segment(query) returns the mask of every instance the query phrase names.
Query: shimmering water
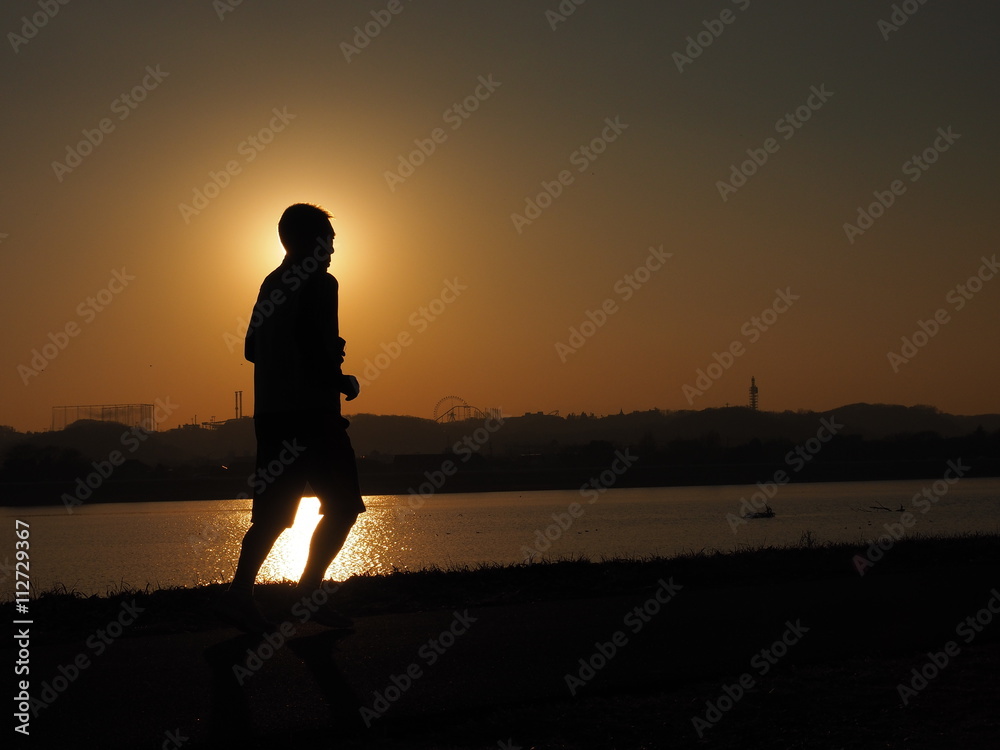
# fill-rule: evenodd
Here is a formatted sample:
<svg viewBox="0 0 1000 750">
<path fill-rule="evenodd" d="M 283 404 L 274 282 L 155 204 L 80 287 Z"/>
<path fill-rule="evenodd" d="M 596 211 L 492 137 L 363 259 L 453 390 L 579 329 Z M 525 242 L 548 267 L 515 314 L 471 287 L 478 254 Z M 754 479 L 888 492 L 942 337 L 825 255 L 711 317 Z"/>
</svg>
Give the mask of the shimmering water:
<svg viewBox="0 0 1000 750">
<path fill-rule="evenodd" d="M 362 515 L 329 574 L 339 580 L 368 570 L 381 573 L 432 566 L 448 567 L 488 562 L 507 563 L 523 561 L 529 552 L 538 558 L 664 555 L 703 550 L 733 550 L 765 544 L 798 544 L 807 531 L 815 541 L 859 542 L 886 534 L 885 523 L 898 523 L 901 513 L 870 510 L 874 506 L 910 509 L 916 520 L 908 533 L 933 536 L 979 531 L 1000 533 L 1000 479 L 963 479 L 937 495 L 930 480 L 785 485 L 769 501 L 777 516 L 734 524 L 742 513 L 740 501 L 757 490 L 752 486 L 610 489 L 591 502 L 575 490 L 436 495 L 414 510 L 407 496 L 367 496 L 368 511 Z M 192 586 L 230 579 L 243 533 L 249 524 L 249 500 L 83 505 L 69 515 L 64 508 L 1 508 L 8 541 L 2 551 L 2 598 L 13 597 L 14 520 L 29 521 L 32 588 L 46 591 L 58 585 L 87 594 L 104 593 L 124 585 L 137 587 Z M 298 579 L 304 565 L 309 537 L 318 519 L 318 500 L 305 498 L 293 527 L 284 533 L 262 569 L 260 580 Z M 932 499 L 916 500 L 915 495 L 926 489 Z"/>
</svg>

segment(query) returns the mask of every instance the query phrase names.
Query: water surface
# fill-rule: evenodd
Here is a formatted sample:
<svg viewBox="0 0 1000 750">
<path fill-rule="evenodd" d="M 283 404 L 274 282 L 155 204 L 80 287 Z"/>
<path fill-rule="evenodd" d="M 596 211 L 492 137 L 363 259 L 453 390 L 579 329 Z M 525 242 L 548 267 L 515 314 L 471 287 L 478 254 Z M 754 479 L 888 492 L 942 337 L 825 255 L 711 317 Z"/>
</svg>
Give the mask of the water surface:
<svg viewBox="0 0 1000 750">
<path fill-rule="evenodd" d="M 932 503 L 914 503 L 914 496 L 934 485 L 928 480 L 802 484 L 781 486 L 770 502 L 777 516 L 739 524 L 741 501 L 757 490 L 752 486 L 731 486 L 609 489 L 592 504 L 576 490 L 435 495 L 420 504 L 405 495 L 366 496 L 368 511 L 362 515 L 329 574 L 338 580 L 368 571 L 386 573 L 399 569 L 521 562 L 529 555 L 540 558 L 669 555 L 702 550 L 729 551 L 768 544 L 798 544 L 807 532 L 815 541 L 860 542 L 886 534 L 885 524 L 898 524 L 901 513 L 870 510 L 875 506 L 910 509 L 916 520 L 908 533 L 933 537 L 968 532 L 1000 532 L 1000 479 L 965 479 L 950 487 Z M 31 574 L 35 591 L 61 586 L 89 595 L 127 587 L 191 586 L 226 581 L 232 576 L 242 536 L 249 523 L 250 500 L 225 500 L 83 505 L 69 515 L 63 507 L 0 509 L 13 539 L 14 518 L 28 520 L 31 530 Z M 303 499 L 294 526 L 283 534 L 262 569 L 259 580 L 297 579 L 304 567 L 310 534 L 319 517 L 316 498 Z M 13 596 L 13 540 L 6 548 L 2 598 Z"/>
</svg>

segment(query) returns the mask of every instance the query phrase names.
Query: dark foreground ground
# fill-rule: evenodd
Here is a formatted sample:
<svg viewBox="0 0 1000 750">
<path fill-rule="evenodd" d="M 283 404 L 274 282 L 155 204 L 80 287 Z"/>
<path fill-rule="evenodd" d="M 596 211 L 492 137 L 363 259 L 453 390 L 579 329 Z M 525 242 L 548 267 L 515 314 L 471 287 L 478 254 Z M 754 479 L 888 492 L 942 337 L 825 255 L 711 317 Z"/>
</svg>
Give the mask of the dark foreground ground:
<svg viewBox="0 0 1000 750">
<path fill-rule="evenodd" d="M 340 606 L 356 616 L 356 633 L 336 633 L 306 620 L 307 608 L 288 615 L 282 631 L 266 640 L 245 636 L 215 620 L 207 606 L 220 587 L 119 593 L 99 599 L 52 593 L 31 601 L 30 692 L 36 702 L 27 745 L 35 747 L 166 748 L 285 747 L 298 741 L 331 748 L 995 748 L 1000 740 L 1000 536 L 899 541 L 861 577 L 852 559 L 864 548 L 844 545 L 646 560 L 576 561 L 352 578 L 337 591 Z M 275 615 L 288 585 L 258 587 L 261 603 Z M 8 640 L 4 657 L 14 664 L 19 654 Z M 4 604 L 3 617 L 16 618 L 11 604 Z"/>
</svg>

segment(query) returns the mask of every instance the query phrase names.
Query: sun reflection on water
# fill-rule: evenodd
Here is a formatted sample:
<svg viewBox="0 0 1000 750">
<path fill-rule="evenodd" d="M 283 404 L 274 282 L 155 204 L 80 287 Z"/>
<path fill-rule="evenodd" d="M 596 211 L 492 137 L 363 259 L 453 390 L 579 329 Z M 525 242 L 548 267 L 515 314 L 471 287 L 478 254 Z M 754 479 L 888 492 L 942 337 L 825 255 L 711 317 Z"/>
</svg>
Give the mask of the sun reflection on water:
<svg viewBox="0 0 1000 750">
<path fill-rule="evenodd" d="M 376 497 L 365 497 L 367 511 L 359 516 L 344 546 L 325 576 L 340 581 L 366 572 L 387 573 L 393 570 L 400 547 L 399 533 L 394 521 L 393 503 L 385 503 L 390 498 Z M 305 566 L 312 534 L 321 517 L 319 513 L 320 503 L 317 497 L 305 497 L 301 500 L 293 525 L 280 536 L 262 567 L 257 580 L 263 582 L 298 580 Z"/>
<path fill-rule="evenodd" d="M 368 573 L 386 574 L 409 568 L 403 560 L 412 558 L 414 538 L 418 531 L 413 514 L 400 512 L 406 502 L 397 495 L 364 496 L 367 511 L 359 516 L 343 548 L 326 574 L 326 578 L 343 581 L 352 576 Z M 193 566 L 190 557 L 184 556 L 180 565 L 189 571 L 193 567 L 191 586 L 231 582 L 239 554 L 242 538 L 250 524 L 250 501 L 220 501 L 220 505 L 193 517 L 184 548 L 195 551 Z M 261 568 L 256 581 L 261 583 L 299 580 L 306 563 L 311 537 L 320 518 L 318 497 L 304 497 L 300 502 L 293 525 L 281 534 Z"/>
</svg>

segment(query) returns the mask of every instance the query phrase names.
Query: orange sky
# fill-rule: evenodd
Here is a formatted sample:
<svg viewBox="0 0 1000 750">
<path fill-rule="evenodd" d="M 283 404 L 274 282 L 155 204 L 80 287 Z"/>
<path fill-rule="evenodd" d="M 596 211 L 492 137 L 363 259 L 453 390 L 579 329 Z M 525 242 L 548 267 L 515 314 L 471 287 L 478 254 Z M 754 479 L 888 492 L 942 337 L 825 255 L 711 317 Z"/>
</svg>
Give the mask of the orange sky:
<svg viewBox="0 0 1000 750">
<path fill-rule="evenodd" d="M 1000 272 L 986 262 L 997 256 L 996 35 L 1000 8 L 970 1 L 926 5 L 892 31 L 890 3 L 838 3 L 829 8 L 794 2 L 584 3 L 562 21 L 550 14 L 559 3 L 400 3 L 319 3 L 244 3 L 220 18 L 209 1 L 183 4 L 113 2 L 64 5 L 29 37 L 37 2 L 9 2 L 3 7 L 4 197 L 0 220 L 4 332 L 1 423 L 23 430 L 47 429 L 53 405 L 164 401 L 177 406 L 162 427 L 231 416 L 235 389 L 252 411 L 252 371 L 236 345 L 262 279 L 282 258 L 274 226 L 289 203 L 313 201 L 334 212 L 337 241 L 332 270 L 341 283 L 341 330 L 348 343 L 346 369 L 370 381 L 346 411 L 430 416 L 437 400 L 450 394 L 507 413 L 699 408 L 745 402 L 751 374 L 757 376 L 762 409 L 824 409 L 859 401 L 933 405 L 957 413 L 999 412 Z M 888 205 L 861 235 L 848 228 L 877 195 Z M 904 362 L 892 358 L 914 334 L 919 345 Z"/>
</svg>

